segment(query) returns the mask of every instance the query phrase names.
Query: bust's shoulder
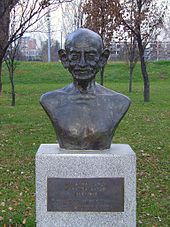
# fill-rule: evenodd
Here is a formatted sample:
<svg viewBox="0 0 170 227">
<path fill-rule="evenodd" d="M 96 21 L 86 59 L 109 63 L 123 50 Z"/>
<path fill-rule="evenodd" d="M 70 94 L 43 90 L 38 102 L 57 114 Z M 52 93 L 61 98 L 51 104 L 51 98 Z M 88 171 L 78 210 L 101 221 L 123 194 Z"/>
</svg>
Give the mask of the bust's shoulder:
<svg viewBox="0 0 170 227">
<path fill-rule="evenodd" d="M 128 106 L 131 104 L 131 100 L 125 95 L 122 94 L 109 89 L 98 84 L 97 86 L 98 94 L 103 95 L 105 97 L 106 97 L 115 103 L 116 102 L 120 104 L 121 103 L 125 105 L 129 105 Z"/>
<path fill-rule="evenodd" d="M 66 93 L 67 95 L 70 89 L 71 89 L 71 85 L 69 85 L 63 88 L 59 89 L 44 93 L 40 98 L 40 101 L 41 105 L 44 105 L 42 106 L 47 105 L 53 103 L 54 99 L 56 104 L 58 100 L 59 102 L 61 98 L 62 99 L 64 95 L 65 97 Z"/>
<path fill-rule="evenodd" d="M 46 101 L 56 98 L 56 96 L 60 95 L 61 91 L 60 93 L 60 89 L 58 90 L 50 91 L 43 94 L 40 98 L 40 103 L 44 103 L 42 102 Z"/>
</svg>

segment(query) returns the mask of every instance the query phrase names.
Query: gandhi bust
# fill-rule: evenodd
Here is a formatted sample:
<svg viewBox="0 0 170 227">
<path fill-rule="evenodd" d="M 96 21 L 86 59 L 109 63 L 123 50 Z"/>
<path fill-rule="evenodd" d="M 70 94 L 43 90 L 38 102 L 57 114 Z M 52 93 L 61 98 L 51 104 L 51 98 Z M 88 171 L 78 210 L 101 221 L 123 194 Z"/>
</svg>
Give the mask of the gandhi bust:
<svg viewBox="0 0 170 227">
<path fill-rule="evenodd" d="M 69 70 L 73 78 L 73 83 L 61 89 L 48 92 L 42 95 L 40 99 L 40 102 L 50 119 L 53 125 L 61 148 L 72 150 L 100 150 L 109 149 L 110 147 L 113 136 L 118 125 L 130 106 L 130 102 L 129 98 L 121 94 L 108 89 L 100 85 L 95 82 L 95 77 L 97 73 L 106 63 L 109 56 L 109 49 L 103 49 L 103 45 L 101 37 L 96 33 L 88 29 L 78 29 L 70 34 L 66 39 L 65 44 L 65 50 L 59 50 L 59 57 L 64 67 Z"/>
</svg>

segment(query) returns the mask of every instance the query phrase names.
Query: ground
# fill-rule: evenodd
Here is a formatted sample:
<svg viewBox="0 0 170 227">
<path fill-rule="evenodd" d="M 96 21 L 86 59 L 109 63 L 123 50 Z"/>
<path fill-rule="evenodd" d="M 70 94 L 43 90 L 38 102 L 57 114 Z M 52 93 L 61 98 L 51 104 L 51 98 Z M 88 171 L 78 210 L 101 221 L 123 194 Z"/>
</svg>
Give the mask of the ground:
<svg viewBox="0 0 170 227">
<path fill-rule="evenodd" d="M 63 68 L 60 63 L 18 63 L 15 76 L 16 92 L 16 107 L 10 107 L 11 97 L 11 90 L 6 70 L 4 65 L 3 72 L 3 93 L 0 99 L 0 161 L 1 165 L 0 170 L 1 174 L 0 185 L 0 226 L 7 226 L 3 224 L 16 224 L 29 227 L 35 227 L 35 155 L 38 148 L 41 143 L 56 143 L 54 131 L 48 118 L 39 103 L 39 99 L 40 95 L 48 91 L 63 87 L 71 82 L 71 77 Z M 151 81 L 151 100 L 148 104 L 143 102 L 143 84 L 139 64 L 135 70 L 132 95 L 128 93 L 128 66 L 124 63 L 109 63 L 106 68 L 105 77 L 105 86 L 116 91 L 123 93 L 131 98 L 132 104 L 127 114 L 119 126 L 113 139 L 113 143 L 125 143 L 130 144 L 137 156 L 137 220 L 138 226 L 155 227 L 169 227 L 170 215 L 168 209 L 169 202 L 168 191 L 168 173 L 170 169 L 168 161 L 170 150 L 170 107 L 169 103 L 170 85 L 170 62 L 156 62 L 148 64 L 150 81 Z"/>
</svg>

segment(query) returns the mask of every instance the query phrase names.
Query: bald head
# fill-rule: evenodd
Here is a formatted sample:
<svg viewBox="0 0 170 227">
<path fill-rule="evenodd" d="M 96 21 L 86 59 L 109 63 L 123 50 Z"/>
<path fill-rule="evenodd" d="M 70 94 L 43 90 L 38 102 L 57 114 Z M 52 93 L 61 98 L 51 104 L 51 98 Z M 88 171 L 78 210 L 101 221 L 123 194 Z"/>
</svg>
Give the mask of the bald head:
<svg viewBox="0 0 170 227">
<path fill-rule="evenodd" d="M 84 28 L 81 28 L 74 31 L 75 32 L 70 33 L 66 39 L 65 44 L 65 48 L 66 50 L 70 50 L 73 47 L 78 48 L 82 47 L 86 48 L 90 47 L 88 46 L 96 48 L 99 52 L 102 52 L 103 48 L 103 42 L 100 36 L 96 33 L 88 29 Z"/>
<path fill-rule="evenodd" d="M 80 28 L 82 29 L 78 29 L 67 36 L 65 43 L 65 50 L 61 49 L 60 51 L 59 49 L 59 55 L 60 59 L 64 66 L 66 68 L 69 70 L 75 80 L 80 81 L 89 81 L 95 78 L 95 77 L 97 73 L 106 63 L 109 56 L 109 50 L 105 49 L 104 51 L 103 48 L 103 43 L 101 37 L 96 33 L 88 29 Z"/>
</svg>

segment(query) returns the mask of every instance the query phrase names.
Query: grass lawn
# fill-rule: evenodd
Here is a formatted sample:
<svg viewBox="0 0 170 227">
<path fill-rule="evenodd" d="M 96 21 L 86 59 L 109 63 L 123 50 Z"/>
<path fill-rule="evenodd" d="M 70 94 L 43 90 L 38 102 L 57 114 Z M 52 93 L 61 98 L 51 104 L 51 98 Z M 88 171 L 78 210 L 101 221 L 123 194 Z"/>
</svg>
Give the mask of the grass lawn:
<svg viewBox="0 0 170 227">
<path fill-rule="evenodd" d="M 54 131 L 47 116 L 39 104 L 39 99 L 40 95 L 48 91 L 63 87 L 71 82 L 71 77 L 63 68 L 60 64 L 50 63 L 46 63 L 26 62 L 28 63 L 21 63 L 17 66 L 15 78 L 16 90 L 16 107 L 11 107 L 11 90 L 5 66 L 3 69 L 3 94 L 0 98 L 0 161 L 1 165 L 0 170 L 1 174 L 0 187 L 0 226 L 7 226 L 3 224 L 23 224 L 23 226 L 31 227 L 35 226 L 35 155 L 38 148 L 41 143 L 56 143 Z M 114 143 L 128 143 L 136 153 L 137 157 L 137 220 L 138 226 L 145 227 L 166 227 L 170 226 L 170 214 L 168 208 L 170 204 L 168 200 L 168 173 L 170 170 L 169 156 L 170 150 L 170 62 L 155 62 L 148 65 L 151 84 L 151 100 L 148 104 L 143 102 L 143 84 L 139 64 L 135 70 L 133 88 L 133 92 L 130 96 L 128 93 L 128 68 L 126 64 L 120 63 L 109 63 L 106 68 L 105 86 L 109 88 L 128 95 L 132 99 L 132 104 L 127 114 L 120 124 L 113 140 Z"/>
</svg>

